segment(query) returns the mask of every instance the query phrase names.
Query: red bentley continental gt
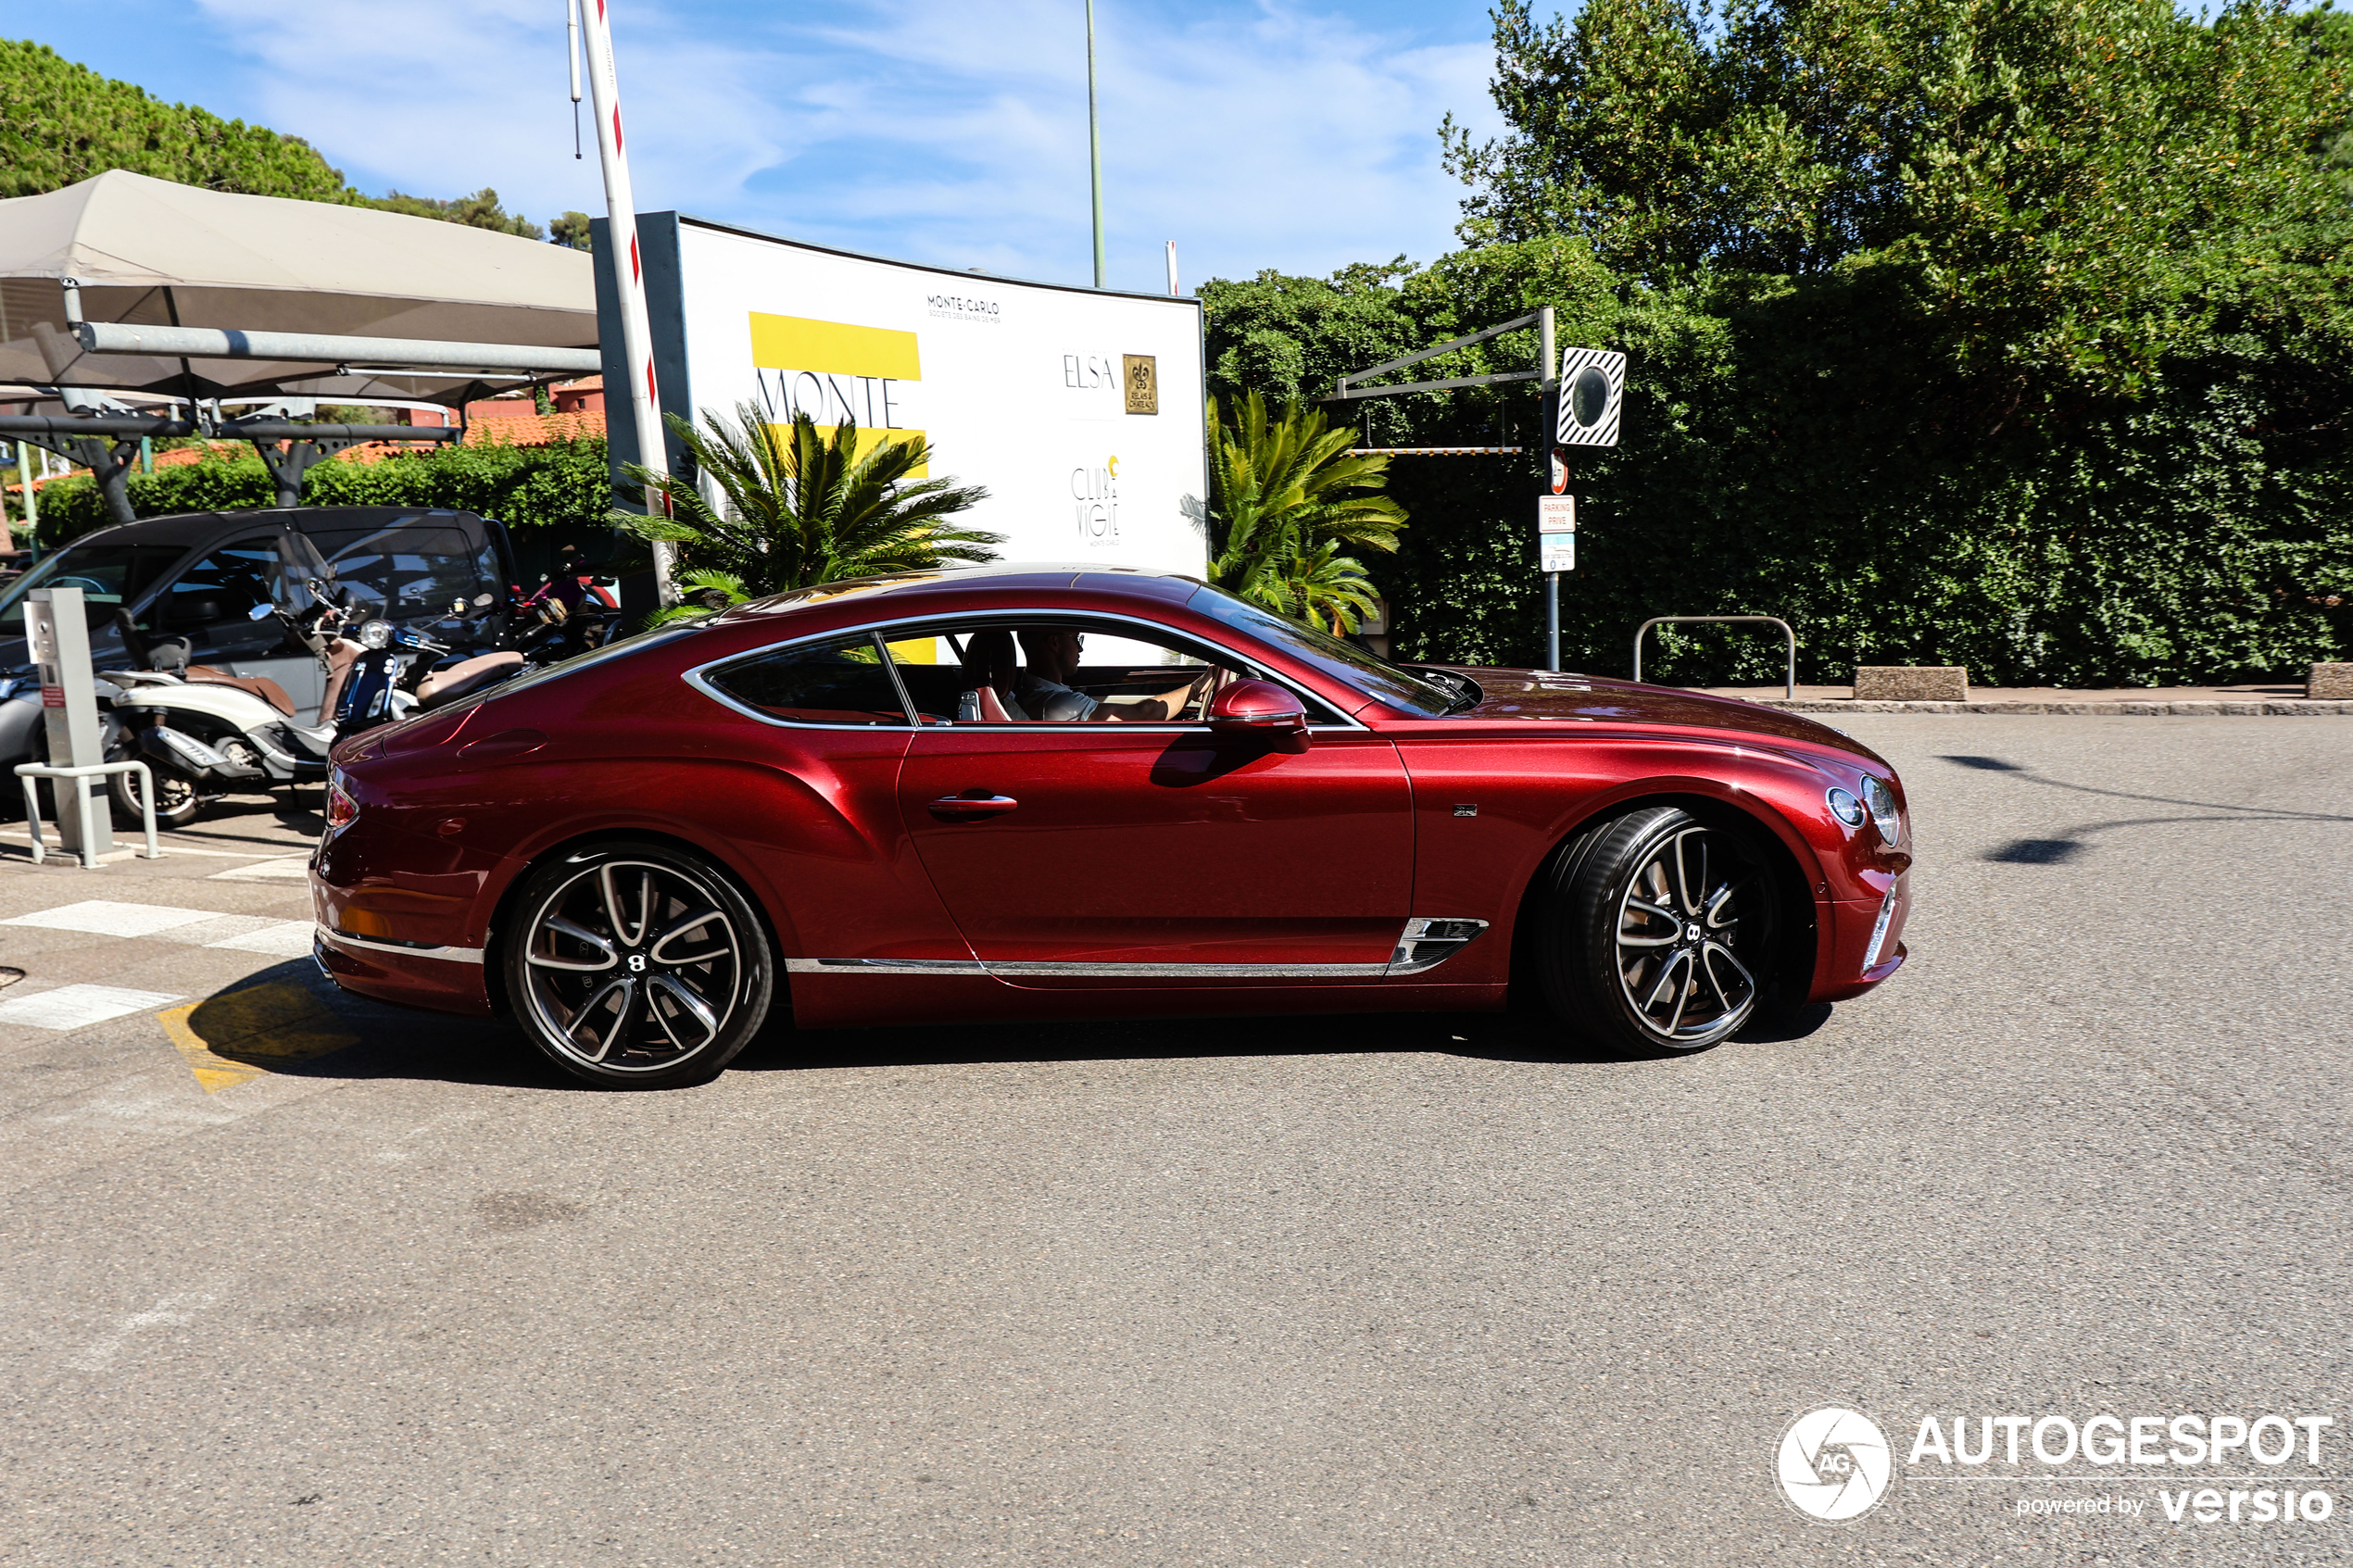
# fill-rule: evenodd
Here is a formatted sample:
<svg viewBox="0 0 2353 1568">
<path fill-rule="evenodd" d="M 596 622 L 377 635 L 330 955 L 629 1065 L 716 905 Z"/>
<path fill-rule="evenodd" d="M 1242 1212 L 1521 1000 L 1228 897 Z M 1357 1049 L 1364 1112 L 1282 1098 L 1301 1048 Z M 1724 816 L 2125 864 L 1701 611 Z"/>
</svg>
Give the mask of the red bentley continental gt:
<svg viewBox="0 0 2353 1568">
<path fill-rule="evenodd" d="M 426 1009 L 508 1017 L 565 1070 L 605 1085 L 675 1085 L 713 1076 L 779 1011 L 808 1026 L 1148 1014 L 1502 1009 L 1516 989 L 1570 1028 L 1623 1049 L 1693 1050 L 1727 1037 L 1761 1010 L 1856 997 L 1901 965 L 1911 843 L 1900 781 L 1871 750 L 1801 716 L 1681 690 L 1523 670 L 1398 668 L 1186 577 L 1140 571 L 1012 565 L 850 582 L 793 593 L 628 639 L 340 746 L 324 839 L 311 864 L 319 963 L 348 991 Z"/>
</svg>

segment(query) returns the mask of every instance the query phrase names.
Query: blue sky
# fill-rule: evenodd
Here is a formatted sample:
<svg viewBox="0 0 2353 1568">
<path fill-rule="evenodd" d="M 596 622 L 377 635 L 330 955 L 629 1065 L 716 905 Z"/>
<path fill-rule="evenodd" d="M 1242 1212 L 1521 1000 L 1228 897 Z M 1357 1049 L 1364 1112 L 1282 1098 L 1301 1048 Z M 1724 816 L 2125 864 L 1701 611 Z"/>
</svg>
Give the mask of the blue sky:
<svg viewBox="0 0 2353 1568">
<path fill-rule="evenodd" d="M 639 207 L 678 208 L 824 243 L 962 268 L 1080 283 L 1090 277 L 1082 0 L 845 0 L 826 7 L 729 0 L 612 0 Z M 1461 189 L 1439 167 L 1435 129 L 1443 114 L 1491 129 L 1490 24 L 1481 0 L 1360 0 L 1356 3 L 1097 0 L 1110 281 L 1114 287 L 1163 287 L 1162 242 L 1177 241 L 1185 284 L 1270 268 L 1308 273 L 1403 253 L 1422 261 L 1449 247 Z M 574 162 L 560 0 L 0 0 L 0 32 L 31 39 L 153 94 L 308 137 L 361 189 L 449 195 L 488 185 L 535 220 L 566 208 L 602 210 L 593 144 Z"/>
</svg>

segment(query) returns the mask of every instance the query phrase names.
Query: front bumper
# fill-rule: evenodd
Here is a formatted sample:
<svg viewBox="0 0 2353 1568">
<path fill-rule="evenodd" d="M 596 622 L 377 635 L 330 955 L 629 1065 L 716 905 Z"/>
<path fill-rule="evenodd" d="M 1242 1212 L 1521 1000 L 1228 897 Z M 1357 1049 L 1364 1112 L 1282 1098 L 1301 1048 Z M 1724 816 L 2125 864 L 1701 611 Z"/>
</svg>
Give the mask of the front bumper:
<svg viewBox="0 0 2353 1568">
<path fill-rule="evenodd" d="M 1827 950 L 1810 1001 L 1833 1002 L 1863 995 L 1894 975 L 1909 955 L 1901 938 L 1912 902 L 1908 871 L 1894 877 L 1879 898 L 1837 901 L 1831 908 Z"/>
</svg>

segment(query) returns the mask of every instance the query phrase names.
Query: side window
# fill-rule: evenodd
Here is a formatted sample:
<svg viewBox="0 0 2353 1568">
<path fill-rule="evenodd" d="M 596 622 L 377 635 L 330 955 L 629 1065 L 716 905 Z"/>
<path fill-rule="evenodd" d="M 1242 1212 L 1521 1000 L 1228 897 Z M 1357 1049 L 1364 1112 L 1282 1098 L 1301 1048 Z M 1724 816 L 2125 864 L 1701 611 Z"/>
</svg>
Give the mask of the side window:
<svg viewBox="0 0 2353 1568">
<path fill-rule="evenodd" d="M 908 721 L 893 676 L 871 634 L 831 643 L 803 646 L 755 656 L 711 672 L 705 679 L 735 700 L 770 717 L 789 722 L 840 725 L 905 725 Z"/>
<path fill-rule="evenodd" d="M 181 573 L 151 608 L 157 631 L 192 633 L 251 625 L 248 613 L 257 606 L 271 603 L 271 581 L 281 566 L 275 536 L 258 534 L 216 550 Z M 278 639 L 281 629 L 271 622 L 264 634 L 271 643 Z"/>
<path fill-rule="evenodd" d="M 926 722 L 1050 724 L 1112 722 L 1176 724 L 1202 722 L 1207 703 L 1227 682 L 1264 673 L 1245 661 L 1178 635 L 1135 625 L 1074 620 L 1065 623 L 1025 618 L 955 623 L 887 645 L 911 699 Z M 1322 722 L 1338 717 L 1310 697 L 1311 718 Z"/>
</svg>

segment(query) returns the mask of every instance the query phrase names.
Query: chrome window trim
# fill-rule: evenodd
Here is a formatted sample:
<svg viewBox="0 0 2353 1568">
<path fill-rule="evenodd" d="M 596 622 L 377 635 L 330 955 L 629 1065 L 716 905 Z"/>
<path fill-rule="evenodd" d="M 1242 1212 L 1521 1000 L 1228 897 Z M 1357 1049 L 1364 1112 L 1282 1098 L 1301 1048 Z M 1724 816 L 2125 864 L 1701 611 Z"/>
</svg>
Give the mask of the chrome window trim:
<svg viewBox="0 0 2353 1568">
<path fill-rule="evenodd" d="M 895 958 L 841 959 L 795 958 L 784 962 L 787 973 L 878 975 L 948 975 L 1003 977 L 1269 980 L 1285 979 L 1373 980 L 1426 973 L 1460 951 L 1489 927 L 1486 921 L 1456 917 L 1415 917 L 1406 922 L 1390 961 L 1347 963 L 1114 962 L 899 959 Z M 1442 947 L 1434 956 L 1420 957 L 1417 947 Z M 1452 927 L 1476 927 L 1467 935 L 1452 934 Z M 1449 935 L 1429 935 L 1432 926 L 1449 928 Z"/>
<path fill-rule="evenodd" d="M 323 923 L 315 923 L 313 940 L 332 947 L 361 948 L 406 957 L 430 959 L 479 965 L 484 963 L 484 949 L 475 947 L 440 947 L 365 938 L 333 929 Z"/>
<path fill-rule="evenodd" d="M 766 724 L 798 730 L 870 732 L 894 729 L 912 733 L 947 729 L 1016 734 L 1060 733 L 1086 728 L 1085 724 L 1063 724 L 971 721 L 857 725 L 785 720 L 759 711 L 724 692 L 709 678 L 710 672 L 748 659 L 807 645 L 866 635 L 887 645 L 891 629 L 952 625 L 968 620 L 1036 617 L 1083 620 L 1142 628 L 1159 635 L 1181 637 L 1215 649 L 1258 673 L 1252 678 L 1268 680 L 1315 706 L 1340 711 L 1329 700 L 1302 690 L 1298 682 L 1267 671 L 1262 660 L 1240 655 L 1220 641 L 1124 613 L 1058 607 L 1034 607 L 910 616 L 789 638 L 713 659 L 685 671 L 681 677 L 687 684 L 735 711 Z M 1212 728 L 1204 722 L 1121 723 L 1116 728 L 1128 733 L 1206 733 Z M 1370 727 L 1342 712 L 1339 722 L 1310 722 L 1310 732 L 1370 734 Z M 904 688 L 893 661 L 885 660 L 904 697 Z"/>
</svg>

